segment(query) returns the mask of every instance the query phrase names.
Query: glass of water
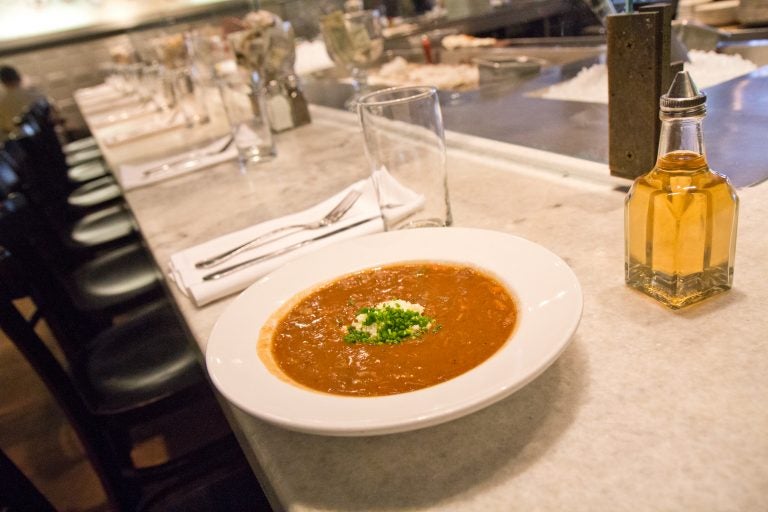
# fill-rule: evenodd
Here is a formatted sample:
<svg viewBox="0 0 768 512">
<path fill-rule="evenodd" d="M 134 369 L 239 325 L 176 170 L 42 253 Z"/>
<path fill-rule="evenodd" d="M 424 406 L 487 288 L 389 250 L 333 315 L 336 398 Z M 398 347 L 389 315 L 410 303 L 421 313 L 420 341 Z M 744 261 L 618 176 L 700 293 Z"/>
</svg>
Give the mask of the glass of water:
<svg viewBox="0 0 768 512">
<path fill-rule="evenodd" d="M 276 151 L 267 114 L 265 87 L 258 72 L 238 68 L 232 72 L 218 78 L 223 104 L 229 121 L 234 143 L 237 148 L 242 165 L 264 161 L 272 158 L 276 155 Z"/>
</svg>

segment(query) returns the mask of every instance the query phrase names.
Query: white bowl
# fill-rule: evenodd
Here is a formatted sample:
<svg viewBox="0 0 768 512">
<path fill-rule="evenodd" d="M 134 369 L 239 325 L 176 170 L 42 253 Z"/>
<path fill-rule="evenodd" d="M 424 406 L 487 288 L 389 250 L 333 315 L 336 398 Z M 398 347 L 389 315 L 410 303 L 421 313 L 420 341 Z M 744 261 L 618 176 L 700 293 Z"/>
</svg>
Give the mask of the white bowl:
<svg viewBox="0 0 768 512">
<path fill-rule="evenodd" d="M 553 363 L 569 343 L 581 318 L 582 292 L 577 278 L 565 262 L 547 249 L 519 237 L 495 231 L 458 228 L 423 228 L 382 233 L 350 240 L 325 247 L 287 264 L 248 288 L 227 307 L 212 331 L 206 350 L 207 367 L 213 383 L 228 400 L 255 417 L 291 430 L 325 435 L 356 436 L 393 433 L 431 426 L 468 414 L 502 399 L 531 381 Z M 518 323 L 510 339 L 490 358 L 475 368 L 446 382 L 412 392 L 380 397 L 350 397 L 317 392 L 295 385 L 271 373 L 257 355 L 257 343 L 261 326 L 275 310 L 298 293 L 351 272 L 395 262 L 424 260 L 471 264 L 492 274 L 506 285 L 517 299 Z"/>
</svg>

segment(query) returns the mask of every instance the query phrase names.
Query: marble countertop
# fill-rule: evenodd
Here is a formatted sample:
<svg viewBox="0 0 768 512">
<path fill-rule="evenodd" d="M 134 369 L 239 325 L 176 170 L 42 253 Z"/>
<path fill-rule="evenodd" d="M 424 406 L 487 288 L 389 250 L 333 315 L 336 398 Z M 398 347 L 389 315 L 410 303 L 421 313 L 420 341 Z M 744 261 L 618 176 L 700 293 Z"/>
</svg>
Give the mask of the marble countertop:
<svg viewBox="0 0 768 512">
<path fill-rule="evenodd" d="M 245 449 L 276 508 L 295 511 L 426 510 L 652 511 L 669 510 L 732 511 L 768 510 L 768 323 L 763 316 L 768 298 L 768 283 L 763 256 L 768 250 L 763 224 L 768 215 L 768 185 L 739 190 L 741 201 L 734 290 L 684 311 L 672 312 L 623 285 L 623 193 L 617 189 L 630 183 L 609 177 L 606 165 L 449 132 L 448 172 L 451 200 L 456 226 L 484 228 L 516 234 L 549 248 L 572 266 L 584 289 L 584 315 L 572 344 L 546 372 L 510 397 L 462 419 L 414 432 L 374 437 L 332 438 L 291 432 L 257 420 L 232 406 L 229 412 Z M 125 193 L 149 249 L 162 269 L 173 253 L 225 233 L 304 208 L 367 175 L 361 135 L 354 115 L 313 107 L 313 124 L 276 136 L 278 158 L 243 171 L 231 162 Z M 232 299 L 228 298 L 198 309 L 170 283 L 168 289 L 202 352 L 214 323 Z M 106 151 L 113 167 L 132 152 L 123 149 L 124 156 Z"/>
</svg>

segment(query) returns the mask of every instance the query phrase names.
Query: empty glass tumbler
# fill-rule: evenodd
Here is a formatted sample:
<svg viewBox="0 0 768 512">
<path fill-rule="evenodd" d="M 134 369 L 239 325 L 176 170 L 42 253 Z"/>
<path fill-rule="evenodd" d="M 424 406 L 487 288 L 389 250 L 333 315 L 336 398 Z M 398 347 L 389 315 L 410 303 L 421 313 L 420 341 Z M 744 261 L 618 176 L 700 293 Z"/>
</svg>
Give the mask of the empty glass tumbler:
<svg viewBox="0 0 768 512">
<path fill-rule="evenodd" d="M 423 86 L 391 88 L 363 95 L 359 100 L 358 111 L 364 134 L 366 154 L 370 165 L 386 230 L 414 227 L 435 227 L 452 225 L 452 220 L 447 183 L 446 162 L 446 151 L 441 111 L 436 88 Z"/>
<path fill-rule="evenodd" d="M 267 112 L 265 90 L 261 83 L 258 73 L 254 72 L 247 73 L 240 69 L 223 76 L 219 79 L 223 104 L 231 127 L 234 143 L 238 150 L 241 163 L 259 162 L 273 158 L 276 154 Z"/>
<path fill-rule="evenodd" d="M 208 27 L 191 32 L 188 38 L 192 53 L 198 65 L 197 69 L 202 83 L 217 85 L 236 148 L 242 165 L 252 162 L 260 162 L 273 158 L 276 154 L 271 129 L 267 115 L 266 88 L 261 73 L 238 64 L 230 38 L 224 36 L 217 30 Z"/>
</svg>

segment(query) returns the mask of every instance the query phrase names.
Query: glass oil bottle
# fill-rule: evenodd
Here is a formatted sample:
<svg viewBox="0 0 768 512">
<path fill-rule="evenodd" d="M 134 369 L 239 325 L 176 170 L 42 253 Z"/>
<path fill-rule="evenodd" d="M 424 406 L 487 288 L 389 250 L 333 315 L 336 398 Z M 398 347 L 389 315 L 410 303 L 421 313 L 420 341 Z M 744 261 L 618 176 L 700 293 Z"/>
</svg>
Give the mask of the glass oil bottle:
<svg viewBox="0 0 768 512">
<path fill-rule="evenodd" d="M 625 278 L 627 285 L 643 292 L 672 309 L 684 307 L 729 289 L 732 285 L 737 225 L 738 198 L 727 178 L 711 170 L 705 158 L 701 125 L 706 112 L 706 96 L 697 89 L 687 72 L 680 72 L 676 76 L 667 94 L 660 98 L 661 131 L 657 162 L 652 170 L 635 181 L 627 196 L 625 204 Z"/>
</svg>

